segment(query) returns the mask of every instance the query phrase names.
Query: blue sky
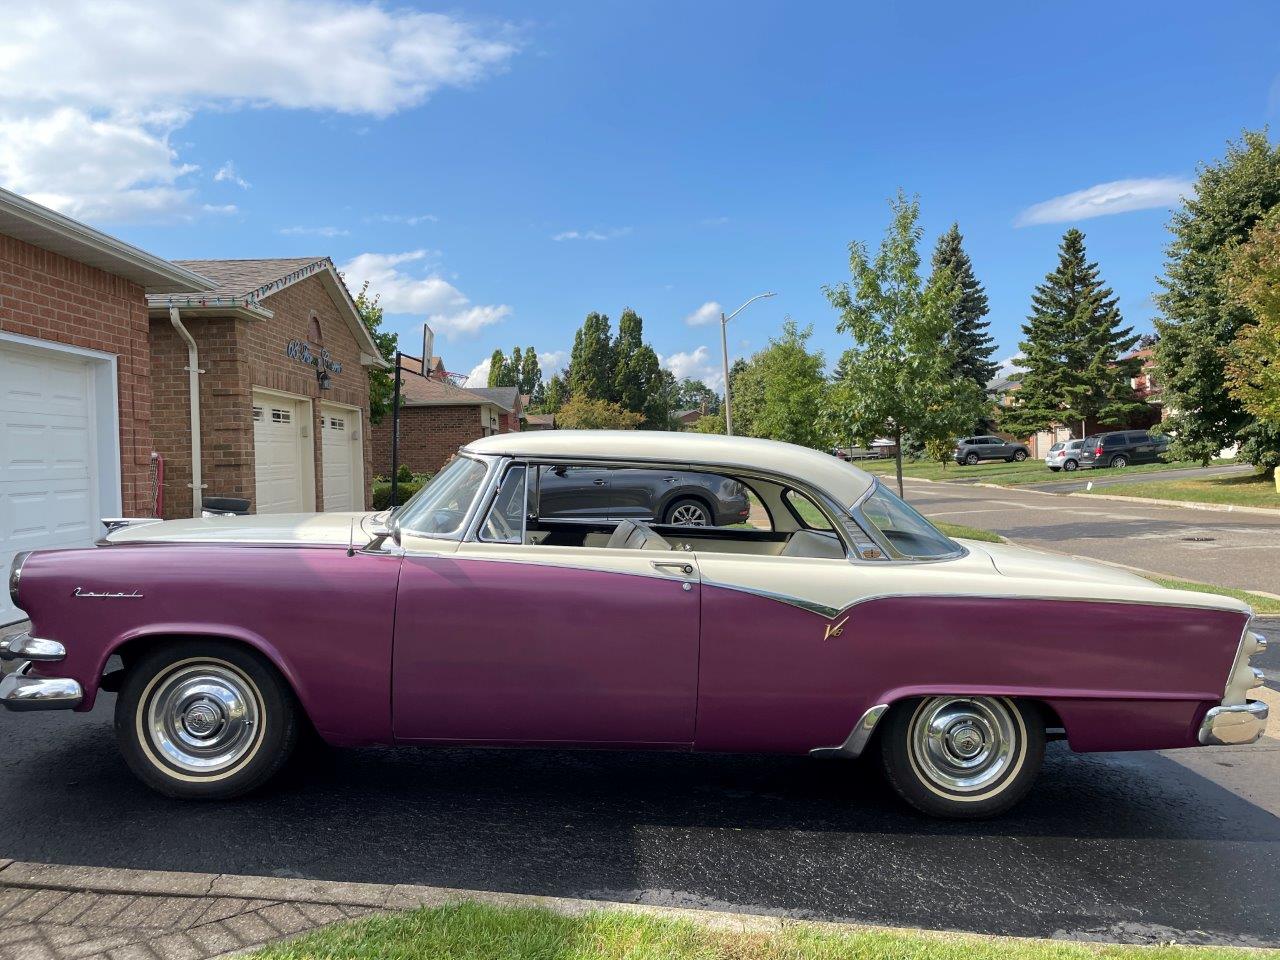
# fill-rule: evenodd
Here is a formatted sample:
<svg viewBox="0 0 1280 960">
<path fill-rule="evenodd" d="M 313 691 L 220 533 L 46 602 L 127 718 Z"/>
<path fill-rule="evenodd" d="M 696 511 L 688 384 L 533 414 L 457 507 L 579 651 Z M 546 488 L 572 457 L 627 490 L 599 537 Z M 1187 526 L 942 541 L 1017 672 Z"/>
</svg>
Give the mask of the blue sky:
<svg viewBox="0 0 1280 960">
<path fill-rule="evenodd" d="M 714 376 L 719 367 L 718 330 L 686 321 L 709 301 L 730 307 L 765 289 L 779 292 L 733 322 L 731 350 L 759 349 L 787 315 L 810 325 L 831 363 L 845 345 L 820 287 L 846 277 L 848 241 L 877 242 L 888 218 L 887 199 L 900 187 L 920 197 L 927 243 L 956 219 L 990 299 L 1001 359 L 1014 353 L 1032 288 L 1054 264 L 1056 243 L 1067 226 L 1080 226 L 1129 323 L 1150 330 L 1170 199 L 1241 130 L 1273 122 L 1280 105 L 1280 8 L 1264 3 L 1052 4 L 483 3 L 441 8 L 281 0 L 174 11 L 154 0 L 130 0 L 121 20 L 95 22 L 95 4 L 64 0 L 16 38 L 18 58 L 0 62 L 0 182 L 161 255 L 176 258 L 330 255 L 355 280 L 370 276 L 395 310 L 390 321 L 414 350 L 423 319 L 431 315 L 449 369 L 466 373 L 497 347 L 532 344 L 543 354 L 564 356 L 585 313 L 635 307 L 656 350 L 681 373 Z M 1094 188 L 1095 205 L 1057 199 Z M 117 40 L 105 51 L 94 41 L 108 28 Z"/>
</svg>

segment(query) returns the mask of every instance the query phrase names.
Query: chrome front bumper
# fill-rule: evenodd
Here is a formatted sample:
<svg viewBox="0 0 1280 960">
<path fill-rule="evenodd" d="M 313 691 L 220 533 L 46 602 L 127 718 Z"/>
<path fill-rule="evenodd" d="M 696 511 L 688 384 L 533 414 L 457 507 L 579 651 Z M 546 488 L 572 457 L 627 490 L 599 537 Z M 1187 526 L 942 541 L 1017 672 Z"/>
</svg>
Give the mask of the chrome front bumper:
<svg viewBox="0 0 1280 960">
<path fill-rule="evenodd" d="M 0 660 L 19 660 L 23 661 L 14 671 L 0 678 L 0 706 L 16 711 L 72 709 L 83 701 L 83 688 L 74 679 L 27 676 L 34 662 L 57 662 L 66 657 L 65 647 L 58 642 L 35 637 L 25 631 L 0 639 Z"/>
<path fill-rule="evenodd" d="M 1266 728 L 1269 710 L 1265 701 L 1251 700 L 1243 704 L 1213 707 L 1207 712 L 1199 730 L 1199 742 L 1204 745 L 1245 745 L 1253 743 L 1261 738 Z"/>
<path fill-rule="evenodd" d="M 50 678 L 26 676 L 32 662 L 24 662 L 15 671 L 0 678 L 0 705 L 12 711 L 27 711 L 72 709 L 79 705 L 83 698 L 83 689 L 77 681 L 67 678 Z"/>
</svg>

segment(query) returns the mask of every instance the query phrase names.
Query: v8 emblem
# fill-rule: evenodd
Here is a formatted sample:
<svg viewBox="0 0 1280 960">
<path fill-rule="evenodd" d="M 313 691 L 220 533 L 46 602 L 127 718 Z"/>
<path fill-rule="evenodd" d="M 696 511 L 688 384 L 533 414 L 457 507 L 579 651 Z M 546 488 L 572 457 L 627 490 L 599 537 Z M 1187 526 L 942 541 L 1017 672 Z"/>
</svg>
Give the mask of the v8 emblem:
<svg viewBox="0 0 1280 960">
<path fill-rule="evenodd" d="M 830 623 L 826 626 L 823 639 L 825 641 L 833 638 L 837 638 L 842 635 L 844 626 L 847 622 L 848 616 L 836 623 Z"/>
</svg>

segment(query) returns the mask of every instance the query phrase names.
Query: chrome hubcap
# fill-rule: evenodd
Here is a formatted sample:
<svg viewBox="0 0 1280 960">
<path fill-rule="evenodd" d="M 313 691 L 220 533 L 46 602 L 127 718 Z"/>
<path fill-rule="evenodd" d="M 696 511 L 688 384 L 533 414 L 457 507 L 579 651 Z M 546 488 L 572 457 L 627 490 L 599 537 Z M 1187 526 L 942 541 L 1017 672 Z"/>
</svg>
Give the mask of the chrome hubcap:
<svg viewBox="0 0 1280 960">
<path fill-rule="evenodd" d="M 1004 776 L 1014 761 L 1019 739 L 1011 707 L 1004 702 L 985 698 L 943 698 L 927 699 L 917 710 L 912 726 L 910 748 L 916 767 L 926 780 L 951 793 L 976 793 L 987 788 Z"/>
<path fill-rule="evenodd" d="M 145 728 L 154 747 L 168 764 L 190 773 L 213 774 L 237 765 L 255 746 L 259 736 L 262 707 L 256 690 L 247 677 L 228 665 L 217 661 L 181 665 L 156 683 L 145 707 Z"/>
<path fill-rule="evenodd" d="M 703 526 L 707 525 L 707 519 L 702 509 L 696 505 L 686 504 L 677 507 L 673 512 L 671 518 L 671 523 L 676 525 Z"/>
</svg>

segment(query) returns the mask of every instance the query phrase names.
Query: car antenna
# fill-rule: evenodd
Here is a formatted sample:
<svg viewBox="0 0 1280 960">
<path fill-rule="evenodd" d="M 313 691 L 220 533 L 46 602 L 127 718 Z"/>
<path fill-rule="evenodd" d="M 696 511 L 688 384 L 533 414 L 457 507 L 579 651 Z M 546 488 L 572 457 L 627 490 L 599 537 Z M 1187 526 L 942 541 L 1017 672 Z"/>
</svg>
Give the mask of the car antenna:
<svg viewBox="0 0 1280 960">
<path fill-rule="evenodd" d="M 354 537 L 355 517 L 352 517 L 350 522 L 349 539 L 348 550 L 347 548 L 346 555 L 350 557 L 354 556 L 355 551 L 354 546 Z"/>
</svg>

